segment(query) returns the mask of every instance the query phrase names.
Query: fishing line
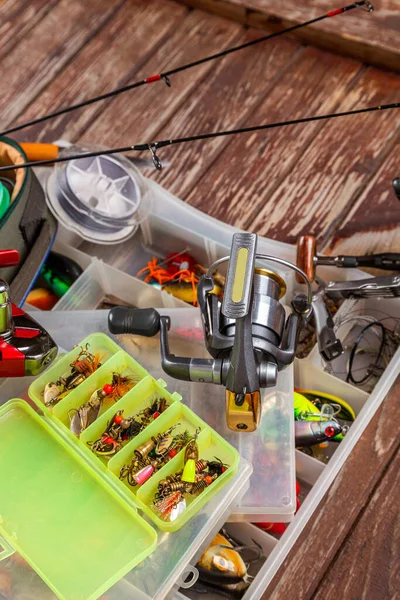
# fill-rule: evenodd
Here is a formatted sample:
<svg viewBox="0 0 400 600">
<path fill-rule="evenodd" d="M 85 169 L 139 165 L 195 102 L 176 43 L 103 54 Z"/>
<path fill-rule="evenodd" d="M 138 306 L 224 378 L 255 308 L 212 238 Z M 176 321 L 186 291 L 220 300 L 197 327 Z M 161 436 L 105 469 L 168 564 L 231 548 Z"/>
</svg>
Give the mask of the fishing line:
<svg viewBox="0 0 400 600">
<path fill-rule="evenodd" d="M 161 161 L 155 152 L 160 148 L 190 142 L 212 139 L 220 137 L 231 136 L 247 133 L 251 133 L 266 130 L 282 127 L 332 119 L 349 116 L 364 114 L 372 112 L 396 109 L 400 108 L 400 102 L 395 103 L 343 112 L 309 117 L 242 128 L 194 135 L 185 137 L 166 140 L 161 140 L 143 144 L 139 144 L 112 149 L 83 153 L 46 160 L 34 161 L 13 165 L 1 166 L 0 171 L 7 171 L 24 168 L 31 167 L 50 165 L 71 160 L 95 157 L 102 155 L 109 155 L 133 151 L 141 152 L 147 150 L 151 152 L 154 165 L 160 171 L 162 167 Z"/>
<path fill-rule="evenodd" d="M 373 11 L 373 6 L 368 0 L 363 0 L 329 12 L 321 16 L 262 37 L 228 49 L 192 62 L 188 63 L 167 71 L 148 77 L 144 79 L 81 102 L 15 126 L 3 130 L 0 135 L 5 135 L 48 120 L 100 101 L 113 97 L 128 91 L 156 81 L 164 81 L 169 88 L 171 85 L 170 76 L 198 66 L 210 61 L 222 58 L 228 55 L 285 34 L 290 33 L 299 29 L 352 10 L 357 8 L 361 8 L 367 12 Z"/>
</svg>

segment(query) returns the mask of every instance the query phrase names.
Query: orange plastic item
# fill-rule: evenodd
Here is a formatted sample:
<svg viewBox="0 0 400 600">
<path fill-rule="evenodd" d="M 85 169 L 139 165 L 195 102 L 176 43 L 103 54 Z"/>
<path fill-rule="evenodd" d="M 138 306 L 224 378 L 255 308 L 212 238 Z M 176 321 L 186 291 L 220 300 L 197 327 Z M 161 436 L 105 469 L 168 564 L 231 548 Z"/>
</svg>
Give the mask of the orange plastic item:
<svg viewBox="0 0 400 600">
<path fill-rule="evenodd" d="M 45 143 L 20 143 L 20 145 L 24 151 L 27 156 L 27 159 L 30 161 L 49 160 L 58 158 L 59 148 L 57 145 Z"/>
<path fill-rule="evenodd" d="M 51 310 L 55 305 L 59 299 L 54 293 L 44 288 L 37 288 L 30 291 L 26 299 L 27 303 L 32 305 L 41 310 Z"/>
</svg>

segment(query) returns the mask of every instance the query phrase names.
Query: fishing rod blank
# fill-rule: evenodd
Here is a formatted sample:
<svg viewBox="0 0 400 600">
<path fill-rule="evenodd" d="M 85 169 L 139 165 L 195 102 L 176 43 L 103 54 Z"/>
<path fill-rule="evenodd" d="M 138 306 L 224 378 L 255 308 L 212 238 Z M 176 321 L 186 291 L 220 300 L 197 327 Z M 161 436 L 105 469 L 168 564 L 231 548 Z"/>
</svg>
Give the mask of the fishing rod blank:
<svg viewBox="0 0 400 600">
<path fill-rule="evenodd" d="M 151 152 L 154 164 L 157 169 L 161 170 L 162 166 L 161 161 L 155 152 L 160 148 L 168 146 L 226 136 L 230 136 L 267 130 L 282 127 L 332 119 L 362 114 L 379 111 L 391 110 L 400 108 L 400 102 L 390 104 L 330 114 L 313 116 L 280 122 L 271 123 L 236 129 L 201 134 L 185 137 L 166 140 L 160 140 L 148 143 L 132 145 L 113 149 L 83 153 L 48 160 L 34 161 L 8 166 L 0 166 L 0 172 L 24 168 L 50 165 L 61 162 L 94 157 L 102 155 L 109 155 L 133 151 L 141 152 L 147 150 Z"/>
<path fill-rule="evenodd" d="M 362 0 L 349 5 L 329 12 L 321 16 L 285 29 L 225 50 L 198 60 L 152 76 L 125 86 L 118 88 L 106 93 L 81 102 L 18 125 L 12 126 L 0 132 L 0 135 L 5 135 L 29 127 L 89 105 L 118 95 L 146 84 L 162 80 L 170 87 L 170 76 L 200 65 L 213 60 L 221 58 L 230 54 L 294 31 L 299 29 L 352 10 L 357 8 L 361 8 L 369 13 L 373 10 L 373 6 L 368 0 Z"/>
</svg>

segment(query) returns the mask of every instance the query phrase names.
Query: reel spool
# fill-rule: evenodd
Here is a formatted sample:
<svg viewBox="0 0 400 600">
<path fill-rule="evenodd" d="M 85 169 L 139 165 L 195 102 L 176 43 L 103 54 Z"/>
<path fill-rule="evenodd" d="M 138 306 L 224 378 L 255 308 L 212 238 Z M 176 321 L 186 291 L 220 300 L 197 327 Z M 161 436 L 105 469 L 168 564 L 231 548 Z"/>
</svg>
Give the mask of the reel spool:
<svg viewBox="0 0 400 600">
<path fill-rule="evenodd" d="M 47 185 L 47 201 L 50 208 L 60 223 L 68 229 L 76 232 L 85 240 L 102 244 L 111 244 L 123 242 L 137 231 L 140 221 L 144 218 L 142 202 L 145 191 L 145 182 L 139 171 L 123 155 L 102 155 L 102 156 L 83 158 L 57 164 L 49 178 Z M 77 152 L 77 147 L 72 147 L 62 151 L 63 155 L 73 154 Z M 93 147 L 84 150 L 93 151 Z M 79 151 L 83 150 L 80 146 Z"/>
</svg>

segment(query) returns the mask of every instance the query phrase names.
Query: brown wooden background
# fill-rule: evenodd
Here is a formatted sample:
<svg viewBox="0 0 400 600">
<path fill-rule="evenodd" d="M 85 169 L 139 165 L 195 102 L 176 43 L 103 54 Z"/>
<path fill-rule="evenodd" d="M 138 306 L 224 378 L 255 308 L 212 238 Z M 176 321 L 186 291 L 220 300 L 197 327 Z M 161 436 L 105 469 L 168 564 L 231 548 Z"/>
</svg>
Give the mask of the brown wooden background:
<svg viewBox="0 0 400 600">
<path fill-rule="evenodd" d="M 400 174 L 400 110 L 226 139 L 221 139 L 163 150 L 159 155 L 173 163 L 165 171 L 149 175 L 188 203 L 224 221 L 281 241 L 294 242 L 301 233 L 317 234 L 320 248 L 332 252 L 400 251 L 400 205 L 391 188 L 391 180 Z M 22 132 L 16 137 L 23 141 L 83 140 L 110 146 L 147 142 L 159 137 L 170 137 L 400 101 L 400 74 L 365 64 L 355 56 L 392 69 L 398 68 L 400 17 L 398 0 L 381 0 L 373 16 L 361 11 L 337 17 L 296 39 L 280 38 L 173 77 L 171 90 L 160 82 Z M 169 0 L 8 0 L 0 3 L 0 101 L 1 127 L 31 118 L 222 49 L 254 38 L 262 33 L 226 18 Z M 313 598 L 320 600 L 333 598 L 383 600 L 399 598 L 399 417 L 399 385 L 396 385 L 371 425 L 369 431 L 325 499 L 323 509 L 310 524 L 264 597 L 284 600 Z M 193 0 L 193 4 L 269 30 L 306 19 L 338 6 L 327 1 Z M 340 50 L 335 54 L 321 47 Z"/>
</svg>

